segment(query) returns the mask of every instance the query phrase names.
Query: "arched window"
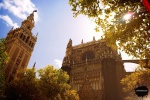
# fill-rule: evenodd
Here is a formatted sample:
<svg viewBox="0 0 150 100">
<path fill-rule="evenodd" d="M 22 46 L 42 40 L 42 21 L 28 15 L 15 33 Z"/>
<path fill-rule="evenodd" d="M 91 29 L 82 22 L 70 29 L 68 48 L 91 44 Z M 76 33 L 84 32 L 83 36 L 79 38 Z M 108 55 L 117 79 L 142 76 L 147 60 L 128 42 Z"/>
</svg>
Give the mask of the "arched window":
<svg viewBox="0 0 150 100">
<path fill-rule="evenodd" d="M 84 53 L 82 57 L 83 62 L 84 61 L 89 60 L 91 60 L 95 58 L 95 54 L 91 51 L 88 51 Z"/>
<path fill-rule="evenodd" d="M 26 43 L 27 43 L 29 39 L 29 35 L 26 39 Z"/>
<path fill-rule="evenodd" d="M 35 46 L 34 45 L 33 41 L 31 44 L 31 47 Z"/>
<path fill-rule="evenodd" d="M 21 39 L 23 36 L 23 34 L 21 34 L 20 37 Z"/>
<path fill-rule="evenodd" d="M 29 45 L 31 48 L 32 44 L 32 41 L 30 41 Z"/>
<path fill-rule="evenodd" d="M 30 26 L 26 27 L 30 30 Z"/>
<path fill-rule="evenodd" d="M 27 38 L 25 37 L 27 36 L 23 35 L 23 41 Z"/>
</svg>

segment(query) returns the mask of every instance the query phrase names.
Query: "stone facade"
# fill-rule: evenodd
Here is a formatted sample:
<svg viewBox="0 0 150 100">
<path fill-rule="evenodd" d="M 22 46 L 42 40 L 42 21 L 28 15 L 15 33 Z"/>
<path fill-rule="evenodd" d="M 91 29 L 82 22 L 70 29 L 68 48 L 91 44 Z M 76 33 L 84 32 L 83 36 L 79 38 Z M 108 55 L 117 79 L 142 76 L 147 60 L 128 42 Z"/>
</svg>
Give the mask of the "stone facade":
<svg viewBox="0 0 150 100">
<path fill-rule="evenodd" d="M 26 68 L 28 64 L 30 58 L 33 50 L 34 48 L 34 46 L 37 40 L 37 36 L 33 36 L 32 32 L 31 32 L 34 26 L 34 13 L 35 11 L 29 15 L 26 20 L 23 21 L 21 26 L 20 28 L 12 29 L 9 31 L 6 37 L 6 41 L 5 45 L 6 47 L 6 51 L 10 59 L 8 63 L 5 67 L 4 69 L 6 74 L 6 81 L 9 82 L 13 77 L 17 70 L 21 68 Z"/>
<path fill-rule="evenodd" d="M 74 89 L 79 93 L 80 100 L 123 100 L 122 87 L 121 89 L 120 79 L 125 75 L 125 71 L 122 60 L 121 55 L 115 50 L 107 46 L 105 40 L 103 39 L 96 41 L 94 37 L 92 42 L 83 43 L 83 39 L 81 43 L 81 44 L 76 46 L 72 46 L 72 40 L 70 39 L 66 49 L 66 54 L 63 60 L 62 69 L 65 71 L 67 71 L 70 77 L 69 83 L 72 87 Z"/>
</svg>

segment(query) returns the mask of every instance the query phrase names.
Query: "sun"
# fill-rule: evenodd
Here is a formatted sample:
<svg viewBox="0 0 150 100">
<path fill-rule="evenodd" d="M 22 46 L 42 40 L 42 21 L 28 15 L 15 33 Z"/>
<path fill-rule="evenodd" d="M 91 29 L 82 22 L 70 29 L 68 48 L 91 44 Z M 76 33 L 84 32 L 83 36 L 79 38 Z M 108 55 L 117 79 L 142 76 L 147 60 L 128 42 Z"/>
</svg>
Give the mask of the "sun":
<svg viewBox="0 0 150 100">
<path fill-rule="evenodd" d="M 124 15 L 123 18 L 124 20 L 128 20 L 131 19 L 131 18 L 133 14 L 132 13 L 128 13 Z"/>
</svg>

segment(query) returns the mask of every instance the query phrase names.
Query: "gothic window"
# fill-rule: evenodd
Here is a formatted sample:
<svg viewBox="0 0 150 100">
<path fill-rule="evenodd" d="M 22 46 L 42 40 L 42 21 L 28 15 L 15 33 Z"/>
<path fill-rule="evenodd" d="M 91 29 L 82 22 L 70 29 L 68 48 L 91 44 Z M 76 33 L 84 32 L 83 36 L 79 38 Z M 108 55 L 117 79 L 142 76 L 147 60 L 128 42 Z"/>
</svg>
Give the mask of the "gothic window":
<svg viewBox="0 0 150 100">
<path fill-rule="evenodd" d="M 34 43 L 31 43 L 31 47 L 35 46 L 34 45 Z"/>
<path fill-rule="evenodd" d="M 31 40 L 29 43 L 29 47 L 31 44 Z"/>
<path fill-rule="evenodd" d="M 23 37 L 23 42 L 25 40 L 26 36 L 24 34 Z"/>
<path fill-rule="evenodd" d="M 16 64 L 16 68 L 19 64 L 19 61 L 17 59 Z"/>
<path fill-rule="evenodd" d="M 20 37 L 21 39 L 23 36 L 23 34 L 21 34 Z"/>
<path fill-rule="evenodd" d="M 90 60 L 94 59 L 95 57 L 94 53 L 92 51 L 88 51 L 84 53 L 82 57 L 82 59 L 83 61 Z"/>
<path fill-rule="evenodd" d="M 32 43 L 33 45 L 32 41 L 30 45 L 32 48 Z"/>
<path fill-rule="evenodd" d="M 21 59 L 23 55 L 23 49 L 20 53 L 19 58 Z"/>
<path fill-rule="evenodd" d="M 29 39 L 29 35 L 26 40 L 26 44 L 27 43 Z"/>
<path fill-rule="evenodd" d="M 24 37 L 24 33 L 22 36 L 22 40 L 23 40 L 25 36 Z"/>
<path fill-rule="evenodd" d="M 26 27 L 30 30 L 30 26 Z"/>
</svg>

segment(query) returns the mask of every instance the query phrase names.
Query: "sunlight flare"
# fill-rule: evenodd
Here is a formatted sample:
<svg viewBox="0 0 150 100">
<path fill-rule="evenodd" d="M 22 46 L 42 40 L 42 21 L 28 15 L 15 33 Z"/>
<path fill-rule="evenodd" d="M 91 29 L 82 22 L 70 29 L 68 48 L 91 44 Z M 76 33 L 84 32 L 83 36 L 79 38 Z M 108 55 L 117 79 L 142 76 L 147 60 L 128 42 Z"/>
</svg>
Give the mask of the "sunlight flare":
<svg viewBox="0 0 150 100">
<path fill-rule="evenodd" d="M 124 20 L 128 20 L 131 19 L 131 18 L 133 14 L 131 13 L 127 13 L 129 14 L 125 14 L 123 17 Z"/>
</svg>

